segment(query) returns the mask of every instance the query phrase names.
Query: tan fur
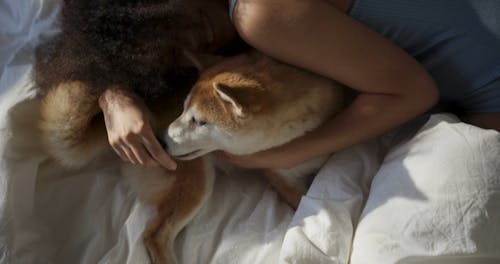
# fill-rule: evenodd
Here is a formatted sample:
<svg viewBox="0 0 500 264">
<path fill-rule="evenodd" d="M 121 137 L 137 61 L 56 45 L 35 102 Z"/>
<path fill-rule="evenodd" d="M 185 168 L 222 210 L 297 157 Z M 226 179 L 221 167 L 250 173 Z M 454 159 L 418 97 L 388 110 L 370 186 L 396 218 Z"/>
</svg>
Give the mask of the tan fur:
<svg viewBox="0 0 500 264">
<path fill-rule="evenodd" d="M 136 183 L 131 185 L 138 194 L 148 203 L 154 206 L 156 213 L 149 222 L 144 233 L 144 242 L 153 263 L 177 263 L 176 257 L 174 253 L 174 241 L 178 234 L 186 224 L 190 221 L 205 202 L 211 191 L 214 175 L 214 171 L 209 161 L 203 157 L 185 162 L 179 162 L 178 167 L 175 173 L 165 171 L 159 167 L 144 167 L 132 165 L 124 165 L 123 174 L 131 181 Z M 151 177 L 157 177 L 152 180 Z"/>
<path fill-rule="evenodd" d="M 337 83 L 325 78 L 286 64 L 280 63 L 257 52 L 251 52 L 224 61 L 210 68 L 203 73 L 189 95 L 182 115 L 170 125 L 165 140 L 172 155 L 185 159 L 190 159 L 214 150 L 222 150 L 235 154 L 248 154 L 278 146 L 304 134 L 317 127 L 337 113 L 347 103 L 345 88 Z M 293 208 L 297 208 L 301 196 L 306 191 L 307 181 L 303 176 L 315 172 L 327 157 L 318 157 L 317 159 L 307 162 L 289 170 L 269 171 L 264 172 L 269 181 Z M 190 120 L 203 120 L 207 125 L 188 124 Z"/>
<path fill-rule="evenodd" d="M 178 169 L 174 172 L 167 171 L 160 167 L 146 167 L 127 164 L 122 164 L 122 172 L 133 191 L 137 194 L 139 198 L 154 209 L 155 213 L 148 223 L 143 235 L 144 242 L 153 263 L 168 264 L 177 263 L 173 246 L 175 238 L 179 232 L 195 214 L 207 198 L 210 193 L 213 175 L 213 169 L 205 157 L 195 160 L 178 163 Z M 79 81 L 64 83 L 52 89 L 42 98 L 40 111 L 41 115 L 39 123 L 43 142 L 48 153 L 56 160 L 63 165 L 70 168 L 78 168 L 86 166 L 92 161 L 100 158 L 107 154 L 118 162 L 122 162 L 113 154 L 108 142 L 104 122 L 98 104 L 97 96 L 93 96 L 88 87 Z M 148 104 L 155 116 L 154 125 L 156 131 L 162 131 L 181 111 L 182 101 L 186 95 L 186 91 L 171 92 L 167 98 L 160 98 Z"/>
<path fill-rule="evenodd" d="M 188 107 L 196 105 L 200 111 L 206 115 L 202 117 L 209 122 L 216 123 L 227 128 L 237 126 L 238 122 L 232 111 L 228 110 L 228 105 L 215 95 L 212 83 L 223 83 L 231 87 L 237 98 L 249 115 L 257 115 L 262 116 L 271 115 L 285 108 L 294 109 L 300 103 L 304 96 L 308 95 L 312 86 L 320 85 L 325 86 L 325 82 L 332 83 L 311 73 L 280 63 L 256 53 L 251 53 L 217 65 L 209 69 L 202 75 L 192 91 Z M 331 90 L 336 93 L 337 102 L 332 102 L 331 106 L 322 106 L 323 108 L 336 107 L 333 111 L 337 110 L 342 104 L 342 89 Z M 321 112 L 311 108 L 311 112 Z"/>
<path fill-rule="evenodd" d="M 301 199 L 305 192 L 305 190 L 301 190 L 284 179 L 284 175 L 272 170 L 263 170 L 262 172 L 268 181 L 274 188 L 278 194 L 280 194 L 283 200 L 294 209 L 297 209 Z"/>
</svg>

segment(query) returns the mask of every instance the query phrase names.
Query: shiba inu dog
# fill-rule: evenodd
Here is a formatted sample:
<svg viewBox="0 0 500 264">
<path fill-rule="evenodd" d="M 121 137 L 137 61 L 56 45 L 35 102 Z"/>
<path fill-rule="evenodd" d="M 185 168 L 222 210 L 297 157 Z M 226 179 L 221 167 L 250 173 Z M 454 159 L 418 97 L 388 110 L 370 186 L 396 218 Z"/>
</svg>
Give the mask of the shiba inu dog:
<svg viewBox="0 0 500 264">
<path fill-rule="evenodd" d="M 169 153 L 176 158 L 182 160 L 191 160 L 215 150 L 221 150 L 234 154 L 249 154 L 281 145 L 314 129 L 330 118 L 344 106 L 345 100 L 344 86 L 320 76 L 276 61 L 256 52 L 250 52 L 224 61 L 204 71 L 184 102 L 184 111 L 169 127 L 164 136 Z M 265 174 L 271 183 L 292 207 L 297 208 L 300 198 L 306 191 L 307 181 L 305 176 L 317 171 L 328 157 L 320 157 L 295 167 L 284 170 L 272 171 L 266 170 Z"/>
</svg>

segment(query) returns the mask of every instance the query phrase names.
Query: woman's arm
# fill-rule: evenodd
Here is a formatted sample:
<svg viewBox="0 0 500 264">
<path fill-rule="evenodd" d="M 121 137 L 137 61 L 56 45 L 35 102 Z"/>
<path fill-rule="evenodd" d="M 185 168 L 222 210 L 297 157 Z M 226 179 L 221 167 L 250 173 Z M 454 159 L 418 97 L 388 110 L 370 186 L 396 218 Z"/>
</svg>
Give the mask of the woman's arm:
<svg viewBox="0 0 500 264">
<path fill-rule="evenodd" d="M 265 167 L 278 168 L 289 167 L 320 155 L 331 153 L 365 140 L 380 135 L 422 113 L 436 103 L 438 94 L 435 83 L 429 74 L 408 54 L 375 32 L 341 12 L 326 0 L 239 0 L 233 15 L 235 25 L 242 38 L 259 50 L 282 61 L 298 66 L 336 80 L 361 92 L 351 105 L 330 122 L 315 131 L 284 146 L 268 151 L 245 157 L 231 157 L 231 161 L 247 167 Z"/>
<path fill-rule="evenodd" d="M 150 115 L 149 111 L 140 98 L 130 91 L 121 88 L 117 86 L 112 86 L 105 90 L 99 99 L 99 104 L 103 112 L 105 120 L 109 143 L 122 160 L 130 162 L 134 164 L 149 165 L 155 165 L 159 164 L 164 167 L 172 170 L 176 168 L 176 163 L 163 149 L 154 135 L 150 122 Z"/>
</svg>

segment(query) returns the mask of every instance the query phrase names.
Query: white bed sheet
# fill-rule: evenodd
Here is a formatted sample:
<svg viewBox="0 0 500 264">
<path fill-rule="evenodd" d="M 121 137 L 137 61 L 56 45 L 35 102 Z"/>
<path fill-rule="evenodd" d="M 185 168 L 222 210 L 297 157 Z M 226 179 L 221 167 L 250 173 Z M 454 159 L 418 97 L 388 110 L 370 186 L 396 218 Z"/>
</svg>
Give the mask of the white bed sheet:
<svg viewBox="0 0 500 264">
<path fill-rule="evenodd" d="M 387 148 L 396 138 L 410 135 L 404 129 L 340 152 L 333 156 L 317 175 L 307 195 L 303 197 L 297 213 L 290 210 L 258 174 L 236 169 L 226 173 L 218 173 L 213 194 L 208 202 L 178 238 L 176 248 L 182 263 L 348 263 L 350 257 L 353 264 L 380 263 L 500 263 L 500 136 L 497 132 L 483 130 L 457 122 L 452 116 L 435 115 L 417 132 L 417 136 L 393 147 L 386 157 Z M 140 236 L 150 212 L 134 198 L 120 176 L 118 164 L 104 163 L 76 171 L 63 169 L 47 159 L 39 143 L 36 127 L 38 101 L 30 79 L 33 50 L 39 41 L 57 32 L 54 22 L 58 12 L 59 0 L 0 0 L 0 263 L 149 263 Z M 453 156 L 454 163 L 442 163 L 439 158 Z M 421 158 L 430 155 L 437 158 L 435 164 Z"/>
</svg>

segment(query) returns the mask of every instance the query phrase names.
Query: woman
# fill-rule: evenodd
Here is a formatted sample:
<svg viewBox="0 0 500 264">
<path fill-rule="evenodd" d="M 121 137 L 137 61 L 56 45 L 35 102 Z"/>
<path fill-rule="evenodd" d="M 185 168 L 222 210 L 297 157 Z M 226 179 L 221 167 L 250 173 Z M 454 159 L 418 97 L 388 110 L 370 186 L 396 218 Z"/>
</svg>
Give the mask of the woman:
<svg viewBox="0 0 500 264">
<path fill-rule="evenodd" d="M 366 0 L 249 0 L 227 1 L 223 0 L 197 1 L 184 1 L 191 4 L 194 15 L 192 19 L 200 21 L 200 27 L 193 27 L 185 32 L 185 44 L 195 50 L 211 52 L 227 44 L 238 33 L 247 43 L 264 53 L 283 61 L 334 79 L 360 92 L 351 105 L 325 126 L 283 146 L 252 155 L 238 157 L 225 155 L 227 159 L 242 166 L 253 168 L 286 168 L 323 154 L 332 153 L 357 143 L 377 136 L 429 110 L 439 99 L 443 103 L 455 106 L 465 121 L 480 127 L 500 130 L 500 35 L 500 2 L 493 0 L 436 1 Z M 160 164 L 170 169 L 175 169 L 175 162 L 160 148 L 153 135 L 140 103 L 132 94 L 118 88 L 110 88 L 100 96 L 100 104 L 104 112 L 110 143 L 123 160 L 140 164 Z"/>
</svg>

